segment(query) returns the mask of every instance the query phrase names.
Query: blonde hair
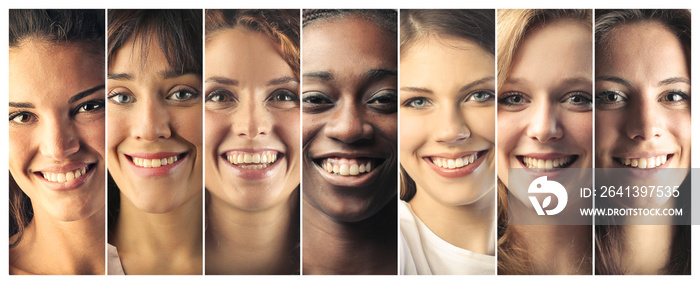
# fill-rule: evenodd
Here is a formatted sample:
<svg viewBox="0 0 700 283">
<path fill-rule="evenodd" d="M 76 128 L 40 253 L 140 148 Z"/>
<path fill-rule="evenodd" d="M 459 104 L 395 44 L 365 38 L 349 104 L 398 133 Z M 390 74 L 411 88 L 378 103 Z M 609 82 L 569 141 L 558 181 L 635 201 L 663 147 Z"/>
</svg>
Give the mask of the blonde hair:
<svg viewBox="0 0 700 283">
<path fill-rule="evenodd" d="M 592 28 L 592 10 L 544 9 L 500 9 L 497 15 L 497 71 L 498 89 L 502 86 L 512 66 L 513 58 L 520 44 L 530 31 L 562 19 L 574 20 Z M 530 263 L 526 245 L 519 238 L 517 231 L 508 227 L 509 216 L 508 211 L 507 186 L 498 178 L 498 274 L 533 274 Z"/>
</svg>

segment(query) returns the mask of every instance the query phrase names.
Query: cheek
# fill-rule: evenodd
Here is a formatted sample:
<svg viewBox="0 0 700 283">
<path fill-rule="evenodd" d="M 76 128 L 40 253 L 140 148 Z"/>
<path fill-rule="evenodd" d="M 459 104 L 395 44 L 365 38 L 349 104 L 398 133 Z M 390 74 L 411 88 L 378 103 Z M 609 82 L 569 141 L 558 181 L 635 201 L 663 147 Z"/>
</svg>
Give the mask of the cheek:
<svg viewBox="0 0 700 283">
<path fill-rule="evenodd" d="M 499 161 L 505 160 L 506 156 L 512 151 L 520 138 L 525 133 L 520 129 L 525 127 L 523 121 L 525 121 L 522 112 L 516 112 L 500 111 L 498 114 L 498 151 Z"/>
<path fill-rule="evenodd" d="M 397 114 L 385 115 L 379 114 L 368 119 L 373 126 L 375 131 L 375 135 L 380 135 L 387 139 L 392 145 L 392 151 L 396 151 L 396 146 L 398 137 Z"/>
<path fill-rule="evenodd" d="M 303 145 L 305 146 L 313 139 L 317 136 L 325 124 L 322 118 L 314 114 L 302 114 L 302 131 Z"/>
<path fill-rule="evenodd" d="M 292 153 L 297 155 L 300 141 L 300 113 L 298 109 L 279 113 L 275 113 L 272 118 L 275 125 L 274 127 L 277 134 L 286 147 Z"/>
<path fill-rule="evenodd" d="M 104 161 L 105 153 L 105 123 L 104 119 L 100 119 L 93 122 L 85 124 L 78 126 L 79 133 L 82 144 L 83 143 L 91 149 L 97 152 Z"/>
<path fill-rule="evenodd" d="M 202 110 L 200 104 L 187 109 L 178 109 L 170 112 L 170 116 L 172 131 L 183 138 L 196 147 L 198 151 L 201 151 L 202 145 Z"/>
<path fill-rule="evenodd" d="M 38 135 L 35 134 L 35 130 L 30 128 L 16 128 L 9 126 L 9 153 L 8 158 L 11 162 L 9 164 L 9 169 L 12 174 L 18 176 L 29 167 L 29 163 L 34 157 L 34 155 L 39 155 L 39 144 L 27 144 L 27 142 L 33 142 L 40 140 Z"/>
<path fill-rule="evenodd" d="M 108 143 L 109 151 L 114 151 L 119 144 L 129 135 L 130 120 L 123 118 L 126 116 L 121 112 L 114 111 L 108 113 L 109 117 L 107 123 L 108 131 Z"/>
<path fill-rule="evenodd" d="M 205 144 L 207 148 L 207 151 L 212 152 L 217 156 L 218 148 L 222 143 L 227 134 L 232 130 L 231 126 L 229 121 L 232 121 L 232 115 L 210 112 L 205 112 Z"/>
<path fill-rule="evenodd" d="M 495 143 L 495 122 L 494 107 L 486 107 L 482 108 L 472 108 L 463 110 L 463 115 L 471 132 L 472 136 L 481 137 L 491 142 L 491 143 Z"/>
<path fill-rule="evenodd" d="M 400 146 L 401 154 L 410 154 L 416 152 L 422 144 L 428 141 L 430 132 L 429 131 L 430 127 L 427 125 L 434 125 L 433 115 L 427 115 L 419 116 L 402 114 L 400 120 L 401 124 L 400 137 L 401 142 Z"/>
<path fill-rule="evenodd" d="M 622 123 L 626 122 L 623 116 L 624 112 L 620 111 L 596 111 L 595 128 L 595 142 L 597 155 L 603 154 L 612 151 L 617 141 L 622 140 L 623 136 Z"/>
<path fill-rule="evenodd" d="M 566 113 L 562 121 L 562 125 L 566 133 L 572 136 L 574 143 L 581 147 L 588 152 L 590 152 L 592 147 L 592 122 L 592 112 L 584 112 L 582 113 Z"/>
</svg>

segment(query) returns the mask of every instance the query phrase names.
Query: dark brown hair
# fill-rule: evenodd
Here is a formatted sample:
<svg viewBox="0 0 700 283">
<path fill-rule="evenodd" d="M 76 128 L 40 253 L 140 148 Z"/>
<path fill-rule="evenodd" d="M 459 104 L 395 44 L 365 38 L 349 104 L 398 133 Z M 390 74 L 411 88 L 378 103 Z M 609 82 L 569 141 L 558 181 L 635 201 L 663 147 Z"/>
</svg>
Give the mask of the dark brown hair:
<svg viewBox="0 0 700 283">
<path fill-rule="evenodd" d="M 303 28 L 317 22 L 323 22 L 324 20 L 348 17 L 349 16 L 357 16 L 365 19 L 375 24 L 383 30 L 391 34 L 395 35 L 397 31 L 397 11 L 392 9 L 369 9 L 365 10 L 361 9 L 359 10 L 337 9 L 303 9 Z"/>
<path fill-rule="evenodd" d="M 171 67 L 176 70 L 180 70 L 181 74 L 190 73 L 202 75 L 202 10 L 189 10 L 108 10 L 108 64 L 110 65 L 115 54 L 126 42 L 132 39 L 140 44 L 143 64 L 145 64 L 150 44 L 157 43 Z"/>
<path fill-rule="evenodd" d="M 614 31 L 627 24 L 647 22 L 657 22 L 662 24 L 675 34 L 683 46 L 688 66 L 690 64 L 691 42 L 691 15 L 689 10 L 683 9 L 644 10 L 640 9 L 627 9 L 623 10 L 596 10 L 595 36 L 596 44 L 596 60 L 606 60 L 604 55 L 607 51 L 609 38 Z M 603 275 L 618 274 L 625 274 L 626 270 L 621 266 L 621 258 L 626 244 L 624 240 L 624 226 L 618 225 L 597 225 L 595 232 L 595 246 L 596 252 L 595 259 L 595 273 Z M 665 274 L 691 274 L 691 225 L 676 225 L 672 240 L 671 251 L 671 257 L 665 268 L 661 272 Z M 691 187 L 687 177 L 681 185 L 681 190 L 689 191 Z M 689 207 L 689 203 L 685 204 L 676 203 L 676 207 Z"/>
<path fill-rule="evenodd" d="M 9 49 L 21 48 L 26 40 L 38 40 L 56 44 L 80 43 L 89 52 L 104 55 L 104 38 L 105 34 L 104 23 L 104 10 L 53 10 L 9 9 Z M 21 241 L 25 227 L 33 219 L 33 207 L 30 199 L 19 187 L 11 174 L 9 174 L 9 236 L 17 235 L 15 241 L 10 243 L 9 247 L 15 246 Z M 102 65 L 105 60 L 95 60 L 96 63 Z"/>
<path fill-rule="evenodd" d="M 207 10 L 206 13 L 205 36 L 207 41 L 218 33 L 217 32 L 223 29 L 232 29 L 239 26 L 251 31 L 259 32 L 266 35 L 278 45 L 282 53 L 283 58 L 293 71 L 296 76 L 299 77 L 300 55 L 299 49 L 300 43 L 300 37 L 299 10 Z"/>
</svg>

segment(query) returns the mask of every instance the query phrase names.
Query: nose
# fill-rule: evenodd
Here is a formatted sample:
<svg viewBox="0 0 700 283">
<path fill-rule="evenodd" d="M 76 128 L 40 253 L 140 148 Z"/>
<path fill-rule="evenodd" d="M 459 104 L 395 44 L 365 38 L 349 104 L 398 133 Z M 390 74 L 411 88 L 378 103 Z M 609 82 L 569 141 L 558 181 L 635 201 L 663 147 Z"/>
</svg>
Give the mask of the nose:
<svg viewBox="0 0 700 283">
<path fill-rule="evenodd" d="M 269 111 L 265 107 L 262 103 L 257 103 L 252 99 L 245 101 L 241 101 L 236 110 L 234 117 L 233 125 L 235 134 L 241 137 L 247 137 L 252 139 L 260 135 L 266 135 L 271 131 L 272 125 Z M 253 95 L 248 97 L 254 97 Z"/>
<path fill-rule="evenodd" d="M 635 107 L 633 107 L 629 117 L 626 121 L 625 126 L 626 133 L 629 138 L 633 140 L 637 140 L 641 141 L 653 139 L 661 136 L 663 125 L 663 115 L 659 115 L 658 111 L 654 110 L 655 102 L 647 101 L 639 101 Z M 640 95 L 640 97 L 645 97 L 644 95 Z"/>
<path fill-rule="evenodd" d="M 436 141 L 441 143 L 454 144 L 459 144 L 467 141 L 471 134 L 470 130 L 467 125 L 466 121 L 462 115 L 462 111 L 459 105 L 452 107 L 445 108 L 439 116 L 439 120 L 437 124 L 436 135 Z"/>
<path fill-rule="evenodd" d="M 544 100 L 540 101 L 539 105 L 532 110 L 532 115 L 530 119 L 526 133 L 531 139 L 535 139 L 542 143 L 550 142 L 559 139 L 563 137 L 563 131 L 558 120 L 558 118 L 555 114 L 551 102 Z"/>
<path fill-rule="evenodd" d="M 170 123 L 170 114 L 166 105 L 156 99 L 151 99 L 147 98 L 142 101 L 140 107 L 138 107 L 138 113 L 134 117 L 134 136 L 139 140 L 150 141 L 154 141 L 160 138 L 170 138 L 171 134 Z"/>
<path fill-rule="evenodd" d="M 373 125 L 367 122 L 360 107 L 351 101 L 346 101 L 337 106 L 338 108 L 334 114 L 329 119 L 324 128 L 324 134 L 328 137 L 342 142 L 346 144 L 351 144 L 363 140 L 371 139 L 373 137 L 374 131 Z"/>
<path fill-rule="evenodd" d="M 41 139 L 40 151 L 45 156 L 57 161 L 65 160 L 69 156 L 79 151 L 80 143 L 78 135 L 74 125 L 70 121 L 70 117 L 52 117 L 45 120 L 49 120 L 45 125 L 43 130 L 44 134 Z"/>
</svg>

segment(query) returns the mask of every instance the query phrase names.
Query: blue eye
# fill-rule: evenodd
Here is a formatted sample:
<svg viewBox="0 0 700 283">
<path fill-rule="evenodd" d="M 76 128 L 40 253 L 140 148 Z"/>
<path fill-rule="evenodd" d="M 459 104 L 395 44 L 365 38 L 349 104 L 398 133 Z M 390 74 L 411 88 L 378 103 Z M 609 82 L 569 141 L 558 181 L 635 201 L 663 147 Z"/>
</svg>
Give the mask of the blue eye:
<svg viewBox="0 0 700 283">
<path fill-rule="evenodd" d="M 423 97 L 415 97 L 408 100 L 403 103 L 403 106 L 415 109 L 424 109 L 424 108 L 429 106 L 431 103 L 427 98 Z"/>
<path fill-rule="evenodd" d="M 117 94 L 113 94 L 109 95 L 108 99 L 118 104 L 127 104 L 135 102 L 135 98 L 131 95 L 123 93 L 115 93 Z"/>
<path fill-rule="evenodd" d="M 481 103 L 487 102 L 492 100 L 496 97 L 495 96 L 494 92 L 487 90 L 477 90 L 468 95 L 467 100 L 468 101 L 474 101 L 480 103 Z"/>
</svg>

